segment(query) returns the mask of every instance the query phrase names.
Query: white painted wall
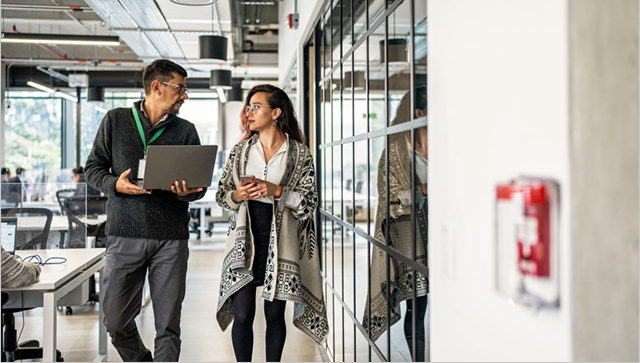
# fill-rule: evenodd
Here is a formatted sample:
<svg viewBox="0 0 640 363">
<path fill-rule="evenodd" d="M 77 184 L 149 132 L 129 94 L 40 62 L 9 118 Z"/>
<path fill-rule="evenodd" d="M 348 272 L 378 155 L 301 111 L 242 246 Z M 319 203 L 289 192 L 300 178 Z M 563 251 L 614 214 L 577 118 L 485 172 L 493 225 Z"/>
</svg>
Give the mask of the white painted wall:
<svg viewBox="0 0 640 363">
<path fill-rule="evenodd" d="M 225 106 L 226 107 L 225 112 L 224 118 L 225 126 L 225 139 L 224 141 L 226 150 L 230 150 L 234 145 L 238 143 L 241 135 L 240 122 L 240 114 L 242 110 L 244 103 L 240 101 L 228 101 Z"/>
<path fill-rule="evenodd" d="M 308 34 L 308 29 L 313 26 L 312 21 L 315 17 L 317 10 L 323 1 L 322 0 L 285 0 L 279 3 L 280 24 L 278 36 L 278 52 L 279 82 L 282 86 L 288 75 L 295 58 L 298 56 L 298 47 L 300 39 L 306 34 Z M 296 1 L 299 17 L 299 25 L 298 29 L 289 29 L 287 15 L 295 11 L 295 3 Z"/>
<path fill-rule="evenodd" d="M 436 361 L 566 361 L 572 359 L 571 323 L 572 305 L 570 293 L 571 274 L 570 211 L 568 87 L 568 5 L 566 0 L 485 0 L 434 1 L 428 1 L 429 25 L 429 146 L 430 242 L 431 360 Z M 543 311 L 536 314 L 530 310 L 512 305 L 495 290 L 494 231 L 495 185 L 523 174 L 553 178 L 561 185 L 560 252 L 561 308 L 557 311 Z M 453 232 L 454 276 L 444 273 L 445 238 L 443 226 L 450 226 Z"/>
</svg>

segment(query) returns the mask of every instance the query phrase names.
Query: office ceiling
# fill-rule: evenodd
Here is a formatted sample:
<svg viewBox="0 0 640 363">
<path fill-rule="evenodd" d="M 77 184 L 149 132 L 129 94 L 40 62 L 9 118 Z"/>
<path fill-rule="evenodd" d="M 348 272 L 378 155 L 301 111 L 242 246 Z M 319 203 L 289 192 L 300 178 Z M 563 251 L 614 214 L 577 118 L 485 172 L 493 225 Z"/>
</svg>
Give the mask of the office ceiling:
<svg viewBox="0 0 640 363">
<path fill-rule="evenodd" d="M 229 69 L 238 78 L 272 80 L 278 77 L 277 53 L 278 41 L 278 0 L 216 0 L 215 5 L 197 6 L 180 5 L 168 0 L 2 0 L 2 33 L 25 33 L 120 36 L 121 45 L 112 47 L 94 46 L 15 44 L 3 43 L 1 49 L 2 61 L 17 67 L 39 65 L 65 73 L 76 71 L 138 71 L 151 61 L 158 58 L 169 58 L 183 65 L 193 78 L 208 78 L 211 69 Z M 225 35 L 229 40 L 227 62 L 199 59 L 199 35 Z"/>
</svg>

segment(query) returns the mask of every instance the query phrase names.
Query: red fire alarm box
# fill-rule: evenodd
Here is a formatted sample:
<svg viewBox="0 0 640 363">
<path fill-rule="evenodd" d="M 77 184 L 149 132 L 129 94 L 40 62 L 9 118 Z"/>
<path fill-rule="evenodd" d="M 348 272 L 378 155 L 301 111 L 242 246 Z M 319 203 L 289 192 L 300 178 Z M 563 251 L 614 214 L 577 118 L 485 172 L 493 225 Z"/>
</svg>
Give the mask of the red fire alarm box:
<svg viewBox="0 0 640 363">
<path fill-rule="evenodd" d="M 496 244 L 497 284 L 498 290 L 510 296 L 517 302 L 539 305 L 543 304 L 557 306 L 559 302 L 558 246 L 559 186 L 557 182 L 547 179 L 523 177 L 496 186 Z"/>
<path fill-rule="evenodd" d="M 296 29 L 298 28 L 299 20 L 299 14 L 297 13 L 291 13 L 289 14 L 288 15 L 288 23 L 289 29 Z"/>
</svg>

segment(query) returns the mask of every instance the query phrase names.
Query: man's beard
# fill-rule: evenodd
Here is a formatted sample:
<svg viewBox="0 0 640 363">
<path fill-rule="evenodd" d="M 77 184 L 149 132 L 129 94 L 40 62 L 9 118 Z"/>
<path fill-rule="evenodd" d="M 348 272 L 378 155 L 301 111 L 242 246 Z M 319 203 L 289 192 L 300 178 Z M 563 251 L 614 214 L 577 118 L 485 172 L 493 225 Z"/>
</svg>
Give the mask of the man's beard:
<svg viewBox="0 0 640 363">
<path fill-rule="evenodd" d="M 167 110 L 167 113 L 174 116 L 179 114 L 180 108 L 180 101 L 179 101 L 175 103 Z"/>
</svg>

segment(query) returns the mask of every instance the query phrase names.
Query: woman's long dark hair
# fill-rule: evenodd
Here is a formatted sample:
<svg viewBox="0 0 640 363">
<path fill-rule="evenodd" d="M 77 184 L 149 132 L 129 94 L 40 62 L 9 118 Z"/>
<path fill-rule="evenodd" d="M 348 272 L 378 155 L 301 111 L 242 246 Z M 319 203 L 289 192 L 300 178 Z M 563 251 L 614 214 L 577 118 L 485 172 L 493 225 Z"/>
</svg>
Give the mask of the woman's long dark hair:
<svg viewBox="0 0 640 363">
<path fill-rule="evenodd" d="M 287 94 L 280 88 L 267 84 L 262 84 L 254 87 L 250 90 L 246 98 L 245 103 L 241 112 L 241 124 L 242 134 L 241 141 L 250 138 L 255 132 L 250 130 L 247 117 L 245 113 L 245 109 L 254 94 L 261 92 L 266 93 L 269 106 L 273 109 L 279 108 L 282 112 L 276 121 L 276 126 L 279 128 L 291 138 L 301 143 L 306 145 L 306 139 L 299 126 L 293 105 Z"/>
</svg>

